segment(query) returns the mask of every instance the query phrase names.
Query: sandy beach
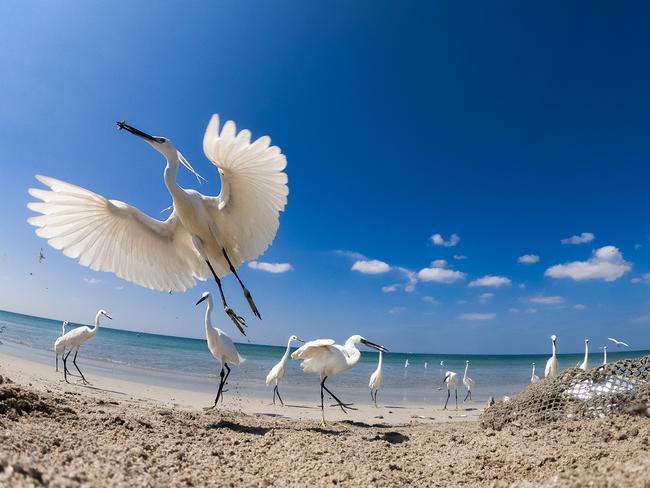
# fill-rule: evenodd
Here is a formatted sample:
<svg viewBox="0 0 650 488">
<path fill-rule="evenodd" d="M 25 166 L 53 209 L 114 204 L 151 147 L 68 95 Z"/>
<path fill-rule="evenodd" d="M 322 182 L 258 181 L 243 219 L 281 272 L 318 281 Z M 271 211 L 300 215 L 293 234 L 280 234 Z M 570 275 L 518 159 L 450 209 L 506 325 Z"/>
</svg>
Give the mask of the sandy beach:
<svg viewBox="0 0 650 488">
<path fill-rule="evenodd" d="M 643 417 L 623 417 L 525 429 L 512 426 L 501 431 L 483 430 L 477 421 L 480 409 L 442 412 L 439 407 L 427 409 L 362 406 L 346 416 L 332 407 L 326 412 L 331 424 L 322 429 L 318 425 L 319 412 L 315 404 L 288 407 L 270 406 L 268 399 L 228 397 L 222 409 L 206 411 L 200 407 L 211 404 L 209 395 L 93 376 L 91 388 L 67 383 L 50 367 L 3 353 L 0 358 L 0 486 L 189 486 L 212 485 L 237 486 L 333 486 L 392 486 L 409 484 L 427 486 L 647 486 L 650 481 L 650 418 Z"/>
</svg>

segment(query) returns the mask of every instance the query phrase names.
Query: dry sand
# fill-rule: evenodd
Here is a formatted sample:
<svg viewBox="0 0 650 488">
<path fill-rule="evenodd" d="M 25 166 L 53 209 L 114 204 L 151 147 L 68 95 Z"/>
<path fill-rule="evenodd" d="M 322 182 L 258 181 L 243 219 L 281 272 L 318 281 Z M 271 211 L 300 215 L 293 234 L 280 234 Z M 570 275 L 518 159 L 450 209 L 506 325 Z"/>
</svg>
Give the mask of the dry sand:
<svg viewBox="0 0 650 488">
<path fill-rule="evenodd" d="M 141 391 L 120 391 L 134 385 L 104 383 L 105 378 L 91 378 L 97 389 L 65 384 L 59 378 L 39 369 L 40 365 L 0 355 L 0 372 L 4 377 L 0 389 L 0 486 L 197 486 L 206 485 L 229 486 L 330 486 L 334 484 L 346 486 L 605 486 L 650 487 L 650 417 L 628 417 L 550 425 L 532 430 L 508 427 L 501 431 L 483 431 L 477 422 L 441 422 L 447 414 L 442 411 L 436 421 L 402 418 L 403 424 L 370 408 L 364 420 L 335 421 L 323 430 L 309 415 L 290 413 L 291 418 L 229 410 L 206 410 L 186 405 L 174 405 L 161 389 L 140 385 Z M 311 409 L 277 409 L 284 413 Z M 335 409 L 328 409 L 328 416 L 334 418 Z"/>
</svg>

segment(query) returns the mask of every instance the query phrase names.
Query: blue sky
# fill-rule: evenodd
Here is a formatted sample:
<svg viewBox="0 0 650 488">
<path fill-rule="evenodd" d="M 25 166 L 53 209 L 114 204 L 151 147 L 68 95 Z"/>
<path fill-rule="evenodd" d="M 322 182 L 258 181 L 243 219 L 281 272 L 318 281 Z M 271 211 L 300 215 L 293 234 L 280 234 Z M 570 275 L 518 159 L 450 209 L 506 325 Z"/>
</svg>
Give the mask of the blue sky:
<svg viewBox="0 0 650 488">
<path fill-rule="evenodd" d="M 0 308 L 87 323 L 101 306 L 113 313 L 116 327 L 200 338 L 203 312 L 192 306 L 203 290 L 217 291 L 213 281 L 173 296 L 133 286 L 109 274 L 89 271 L 46 245 L 28 224 L 27 193 L 37 173 L 53 176 L 134 205 L 155 218 L 171 202 L 162 180 L 164 161 L 150 147 L 115 130 L 115 120 L 125 119 L 141 129 L 169 137 L 207 180 L 198 190 L 218 194 L 218 177 L 201 151 L 202 132 L 214 111 L 259 136 L 267 134 L 287 153 L 290 195 L 277 238 L 260 262 L 291 264 L 291 270 L 280 274 L 244 267 L 241 272 L 263 315 L 261 323 L 252 317 L 232 276 L 224 281 L 231 305 L 247 317 L 252 342 L 283 343 L 292 332 L 306 338 L 331 337 L 341 341 L 355 332 L 400 351 L 491 353 L 542 352 L 549 349 L 548 335 L 557 333 L 560 352 L 580 351 L 585 336 L 597 347 L 610 335 L 629 341 L 636 349 L 650 348 L 650 251 L 648 138 L 650 105 L 648 8 L 640 5 L 497 2 L 160 2 L 153 4 L 70 2 L 1 2 L 0 7 L 0 123 L 3 235 L 0 241 Z M 191 174 L 181 172 L 181 185 L 198 187 Z M 216 323 L 236 336 L 225 316 L 216 315 Z M 45 248 L 46 261 L 37 264 L 39 247 Z"/>
</svg>

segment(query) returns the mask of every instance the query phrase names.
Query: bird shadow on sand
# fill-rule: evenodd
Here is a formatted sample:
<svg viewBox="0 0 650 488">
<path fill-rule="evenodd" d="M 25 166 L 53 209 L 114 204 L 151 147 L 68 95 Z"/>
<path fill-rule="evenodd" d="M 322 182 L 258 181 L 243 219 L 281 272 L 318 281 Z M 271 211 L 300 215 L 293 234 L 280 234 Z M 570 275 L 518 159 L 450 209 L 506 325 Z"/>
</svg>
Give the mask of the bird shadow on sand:
<svg viewBox="0 0 650 488">
<path fill-rule="evenodd" d="M 125 396 L 128 395 L 124 392 L 120 392 L 120 391 L 103 388 L 97 387 L 94 386 L 89 384 L 90 385 L 77 384 L 77 386 L 88 389 L 96 391 L 100 391 L 105 392 L 117 394 Z"/>
<path fill-rule="evenodd" d="M 256 435 L 262 436 L 272 429 L 268 428 L 259 426 L 253 426 L 243 425 L 223 419 L 216 422 L 207 425 L 207 429 L 226 429 L 231 430 L 237 432 Z"/>
</svg>

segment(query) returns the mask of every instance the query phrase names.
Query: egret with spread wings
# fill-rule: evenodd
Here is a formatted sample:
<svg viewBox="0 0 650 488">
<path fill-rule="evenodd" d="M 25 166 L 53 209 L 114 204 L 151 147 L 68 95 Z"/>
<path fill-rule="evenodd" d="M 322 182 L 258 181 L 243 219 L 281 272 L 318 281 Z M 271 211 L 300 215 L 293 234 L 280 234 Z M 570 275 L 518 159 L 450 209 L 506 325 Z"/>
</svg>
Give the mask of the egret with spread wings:
<svg viewBox="0 0 650 488">
<path fill-rule="evenodd" d="M 169 139 L 150 135 L 120 121 L 117 125 L 145 141 L 165 157 L 164 182 L 173 200 L 173 212 L 167 220 L 160 221 L 146 215 L 136 208 L 120 201 L 111 200 L 85 189 L 50 177 L 36 176 L 48 189 L 30 189 L 28 193 L 42 201 L 28 204 L 29 209 L 42 214 L 29 219 L 29 223 L 37 227 L 37 235 L 46 239 L 51 246 L 62 251 L 65 255 L 94 270 L 111 272 L 128 281 L 152 289 L 163 291 L 184 291 L 196 285 L 196 279 L 206 280 L 211 273 L 218 285 L 225 312 L 244 335 L 245 320 L 228 306 L 220 280 L 230 272 L 235 275 L 255 316 L 262 319 L 251 295 L 235 271 L 245 261 L 254 259 L 263 253 L 272 242 L 279 226 L 279 213 L 286 205 L 288 192 L 285 157 L 277 146 L 270 146 L 271 139 L 266 135 L 251 143 L 251 132 L 245 129 L 237 132 L 234 122 L 228 121 L 220 128 L 219 116 L 214 114 L 209 122 L 203 141 L 203 149 L 208 159 L 216 166 L 221 179 L 221 192 L 217 197 L 206 196 L 194 190 L 182 188 L 176 181 L 180 165 L 199 176 Z"/>
</svg>

